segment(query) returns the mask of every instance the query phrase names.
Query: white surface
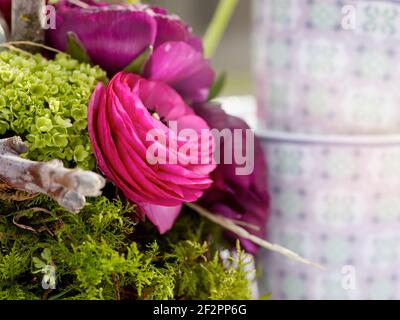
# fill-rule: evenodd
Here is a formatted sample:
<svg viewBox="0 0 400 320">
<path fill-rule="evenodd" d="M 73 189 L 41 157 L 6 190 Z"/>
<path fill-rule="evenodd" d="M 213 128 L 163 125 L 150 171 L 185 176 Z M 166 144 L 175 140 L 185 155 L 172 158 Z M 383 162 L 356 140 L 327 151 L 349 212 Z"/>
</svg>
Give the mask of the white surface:
<svg viewBox="0 0 400 320">
<path fill-rule="evenodd" d="M 248 96 L 238 96 L 222 97 L 215 100 L 220 103 L 221 103 L 222 107 L 228 114 L 244 119 L 252 129 L 256 128 L 257 124 L 257 103 L 255 97 L 250 95 Z"/>
<path fill-rule="evenodd" d="M 400 144 L 400 134 L 352 135 L 333 135 L 292 133 L 269 130 L 257 130 L 257 103 L 255 97 L 251 96 L 232 96 L 230 97 L 222 97 L 216 100 L 216 101 L 221 103 L 223 109 L 229 114 L 243 119 L 248 123 L 250 127 L 254 129 L 260 138 L 270 141 L 275 141 L 297 143 L 320 143 L 324 144 L 361 145 L 395 145 Z"/>
</svg>

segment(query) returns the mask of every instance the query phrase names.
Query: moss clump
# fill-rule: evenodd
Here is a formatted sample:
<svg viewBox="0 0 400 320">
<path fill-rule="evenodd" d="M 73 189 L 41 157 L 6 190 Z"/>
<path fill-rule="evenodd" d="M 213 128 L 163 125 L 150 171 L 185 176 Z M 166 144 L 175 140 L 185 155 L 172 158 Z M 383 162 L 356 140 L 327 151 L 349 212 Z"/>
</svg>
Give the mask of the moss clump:
<svg viewBox="0 0 400 320">
<path fill-rule="evenodd" d="M 64 54 L 57 54 L 54 60 L 48 60 L 39 54 L 35 55 L 13 50 L 5 50 L 0 53 L 0 136 L 7 133 L 19 135 L 29 144 L 30 150 L 27 157 L 33 160 L 48 161 L 56 158 L 63 161 L 68 166 L 77 166 L 90 169 L 94 167 L 94 158 L 92 153 L 87 130 L 87 107 L 90 96 L 98 82 L 105 79 L 105 72 L 98 67 L 93 67 L 88 64 L 81 64 L 77 61 Z"/>
<path fill-rule="evenodd" d="M 161 237 L 150 223 L 135 224 L 136 214 L 134 206 L 125 204 L 117 198 L 113 200 L 103 197 L 91 199 L 86 207 L 76 216 L 59 207 L 54 201 L 44 196 L 39 196 L 23 202 L 0 201 L 0 299 L 250 299 L 249 283 L 241 250 L 230 262 L 220 260 L 220 230 L 190 213 L 184 213 L 173 230 Z M 66 166 L 93 169 L 95 164 L 87 131 L 87 105 L 91 94 L 97 83 L 105 78 L 105 73 L 100 68 L 77 62 L 64 54 L 57 55 L 54 60 L 47 60 L 41 56 L 12 50 L 0 51 L 0 136 L 19 135 L 29 144 L 30 150 L 26 157 L 41 161 L 60 159 Z M 109 191 L 114 198 L 115 189 Z"/>
<path fill-rule="evenodd" d="M 206 241 L 210 236 L 210 226 L 195 215 L 185 214 L 170 233 L 161 238 L 151 225 L 146 223 L 136 224 L 131 220 L 135 208 L 124 204 L 119 200 L 111 201 L 104 197 L 94 198 L 78 216 L 63 210 L 48 198 L 41 196 L 21 204 L 0 201 L 0 299 L 195 299 L 250 299 L 249 285 L 241 252 L 232 260 L 232 264 L 221 262 L 218 250 L 208 245 Z"/>
</svg>

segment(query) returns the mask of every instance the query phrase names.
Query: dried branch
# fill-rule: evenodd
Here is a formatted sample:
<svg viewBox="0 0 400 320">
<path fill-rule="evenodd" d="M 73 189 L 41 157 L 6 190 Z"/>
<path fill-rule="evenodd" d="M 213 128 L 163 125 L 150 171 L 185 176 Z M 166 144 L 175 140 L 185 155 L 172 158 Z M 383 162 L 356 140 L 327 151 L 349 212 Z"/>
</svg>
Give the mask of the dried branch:
<svg viewBox="0 0 400 320">
<path fill-rule="evenodd" d="M 40 193 L 45 194 L 57 201 L 63 207 L 69 211 L 77 213 L 85 206 L 87 196 L 93 197 L 101 195 L 101 190 L 105 185 L 105 180 L 99 175 L 93 172 L 76 169 L 68 169 L 64 167 L 61 161 L 57 160 L 46 162 L 36 162 L 21 158 L 19 155 L 28 151 L 27 147 L 19 137 L 14 137 L 0 140 L 0 180 L 11 188 L 34 194 Z"/>
<path fill-rule="evenodd" d="M 0 182 L 0 200 L 7 200 L 19 202 L 30 200 L 32 200 L 37 195 L 21 191 L 19 191 L 12 188 L 8 185 Z"/>
<path fill-rule="evenodd" d="M 49 235 L 53 237 L 54 233 L 48 228 L 46 224 L 43 224 L 40 228 L 36 229 L 35 229 L 31 226 L 19 223 L 19 220 L 24 217 L 30 212 L 39 213 L 43 213 L 47 214 L 51 216 L 52 214 L 51 212 L 43 208 L 32 208 L 30 209 L 21 211 L 14 216 L 12 221 L 15 226 L 21 229 L 29 231 L 35 234 L 39 234 L 45 231 L 46 231 L 50 234 Z"/>
<path fill-rule="evenodd" d="M 196 204 L 192 203 L 186 203 L 187 206 L 202 216 L 239 236 L 240 237 L 249 240 L 258 245 L 269 250 L 280 254 L 290 259 L 294 260 L 303 264 L 309 265 L 321 270 L 325 270 L 325 268 L 320 265 L 305 259 L 296 253 L 286 248 L 276 244 L 272 244 L 249 233 L 248 231 L 234 223 L 234 221 L 219 215 L 213 214 L 200 206 Z"/>
<path fill-rule="evenodd" d="M 44 49 L 51 52 L 63 54 L 68 55 L 68 54 L 64 52 L 41 43 L 37 43 L 30 41 L 7 41 L 9 42 L 2 43 L 1 42 L 0 47 L 8 48 L 6 49 L 17 51 L 26 54 L 31 54 L 31 53 L 25 50 L 20 49 L 15 46 L 32 47 L 39 49 Z"/>
</svg>

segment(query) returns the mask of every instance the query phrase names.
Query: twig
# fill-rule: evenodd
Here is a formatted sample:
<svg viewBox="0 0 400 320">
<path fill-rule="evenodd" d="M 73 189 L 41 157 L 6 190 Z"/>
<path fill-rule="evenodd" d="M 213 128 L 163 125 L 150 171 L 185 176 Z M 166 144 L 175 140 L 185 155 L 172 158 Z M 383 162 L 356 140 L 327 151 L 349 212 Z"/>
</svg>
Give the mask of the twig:
<svg viewBox="0 0 400 320">
<path fill-rule="evenodd" d="M 118 275 L 114 272 L 112 274 L 112 279 L 117 301 L 121 300 L 121 295 L 120 290 L 119 279 Z"/>
<path fill-rule="evenodd" d="M 187 206 L 202 216 L 228 230 L 234 233 L 238 236 L 245 239 L 249 240 L 261 247 L 280 254 L 288 258 L 306 265 L 309 265 L 321 270 L 325 270 L 324 267 L 316 263 L 310 261 L 302 257 L 296 253 L 286 248 L 276 244 L 272 244 L 266 241 L 251 234 L 243 228 L 237 225 L 231 220 L 219 215 L 213 214 L 199 205 L 192 203 L 186 203 Z"/>
<path fill-rule="evenodd" d="M 24 230 L 30 231 L 31 232 L 35 234 L 39 234 L 43 232 L 43 231 L 47 231 L 53 238 L 54 234 L 45 224 L 38 229 L 37 230 L 30 226 L 22 224 L 19 223 L 19 219 L 25 216 L 27 211 L 33 211 L 34 213 L 41 212 L 51 215 L 52 213 L 49 211 L 43 208 L 32 208 L 23 211 L 14 216 L 13 220 L 12 221 L 15 226 Z"/>
<path fill-rule="evenodd" d="M 70 3 L 82 8 L 86 9 L 90 7 L 87 3 L 84 2 L 79 0 L 68 0 Z"/>
<path fill-rule="evenodd" d="M 8 43 L 1 43 L 0 46 L 0 48 L 6 48 L 10 50 L 16 51 L 23 54 L 30 55 L 32 56 L 33 55 L 32 53 L 19 48 L 15 47 Z"/>
<path fill-rule="evenodd" d="M 255 231 L 260 231 L 261 229 L 260 227 L 253 224 L 238 220 L 232 219 L 230 220 L 235 224 L 239 226 L 246 227 Z"/>
<path fill-rule="evenodd" d="M 14 47 L 14 46 L 19 45 L 31 46 L 41 48 L 57 53 L 65 54 L 67 54 L 57 49 L 47 46 L 43 44 L 30 41 L 11 41 L 4 43 L 0 44 L 0 46 L 13 49 L 17 49 L 26 52 L 25 50 L 19 49 Z"/>
<path fill-rule="evenodd" d="M 101 190 L 105 185 L 105 179 L 99 175 L 91 171 L 86 171 L 78 169 L 70 169 L 64 168 L 63 163 L 59 160 L 54 160 L 47 162 L 36 162 L 21 158 L 20 154 L 28 152 L 28 148 L 19 137 L 4 139 L 0 139 L 0 180 L 11 188 L 34 194 L 37 193 L 45 194 L 57 201 L 62 207 L 71 212 L 78 213 L 85 206 L 86 202 L 85 197 L 95 197 L 101 195 Z"/>
<path fill-rule="evenodd" d="M 36 194 L 33 194 L 25 192 L 12 189 L 11 189 L 9 185 L 0 182 L 0 200 L 4 200 L 20 202 L 31 200 L 37 196 Z"/>
</svg>

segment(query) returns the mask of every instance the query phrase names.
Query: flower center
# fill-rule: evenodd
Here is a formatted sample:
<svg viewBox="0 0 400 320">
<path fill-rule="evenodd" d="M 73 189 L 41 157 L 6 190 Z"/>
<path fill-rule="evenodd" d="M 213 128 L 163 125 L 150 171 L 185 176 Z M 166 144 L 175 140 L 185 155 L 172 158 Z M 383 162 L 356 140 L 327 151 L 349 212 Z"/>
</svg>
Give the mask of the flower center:
<svg viewBox="0 0 400 320">
<path fill-rule="evenodd" d="M 157 112 L 153 112 L 152 114 L 153 118 L 157 119 L 157 120 L 161 121 L 161 119 L 158 113 Z"/>
<path fill-rule="evenodd" d="M 158 113 L 149 108 L 147 108 L 150 113 L 152 116 L 152 117 L 161 122 L 168 127 L 168 123 L 166 119 L 158 114 Z"/>
</svg>

